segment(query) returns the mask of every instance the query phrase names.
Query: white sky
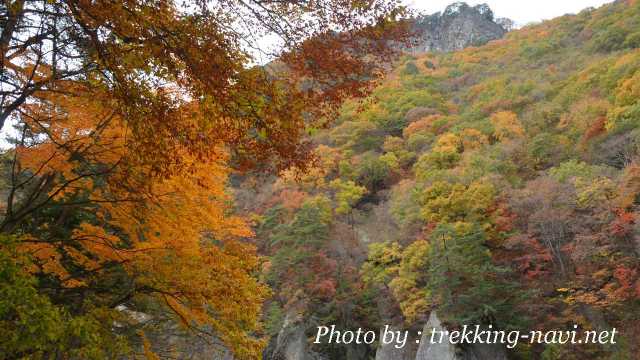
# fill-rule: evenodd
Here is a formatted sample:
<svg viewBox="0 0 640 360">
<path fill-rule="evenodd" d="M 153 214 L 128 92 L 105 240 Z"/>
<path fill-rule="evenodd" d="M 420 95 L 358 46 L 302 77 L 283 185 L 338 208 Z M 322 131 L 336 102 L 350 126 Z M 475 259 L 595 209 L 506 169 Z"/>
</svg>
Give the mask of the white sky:
<svg viewBox="0 0 640 360">
<path fill-rule="evenodd" d="M 483 3 L 487 3 L 494 13 L 496 17 L 504 17 L 509 18 L 515 22 L 519 26 L 525 25 L 531 22 L 536 22 L 553 18 L 569 13 L 574 14 L 579 12 L 583 9 L 589 7 L 598 7 L 606 3 L 612 2 L 612 0 L 509 0 L 467 0 L 468 5 L 475 5 Z M 427 14 L 431 14 L 445 9 L 447 5 L 456 1 L 454 0 L 404 0 L 404 3 L 415 9 L 422 11 Z"/>
</svg>

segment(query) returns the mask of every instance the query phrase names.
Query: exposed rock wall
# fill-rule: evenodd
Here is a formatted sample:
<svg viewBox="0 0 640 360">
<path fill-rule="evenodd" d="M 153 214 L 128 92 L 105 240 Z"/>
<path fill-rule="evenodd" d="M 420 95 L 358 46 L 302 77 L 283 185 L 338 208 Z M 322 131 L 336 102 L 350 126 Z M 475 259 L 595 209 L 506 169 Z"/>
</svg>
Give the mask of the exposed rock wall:
<svg viewBox="0 0 640 360">
<path fill-rule="evenodd" d="M 295 306 L 286 313 L 281 329 L 276 337 L 272 338 L 268 348 L 263 352 L 263 360 L 326 360 L 323 356 L 310 350 L 306 333 L 307 327 L 301 315 L 296 311 Z"/>
<path fill-rule="evenodd" d="M 411 331 L 407 340 L 405 346 L 398 348 L 395 343 L 392 343 L 384 345 L 381 344 L 377 350 L 375 360 L 414 360 L 417 349 L 416 338 L 412 336 L 416 333 Z M 392 331 L 400 331 L 404 332 L 404 329 L 397 327 L 392 327 Z M 383 329 L 381 329 L 379 335 L 378 339 L 382 339 L 383 333 Z"/>
<path fill-rule="evenodd" d="M 480 45 L 492 40 L 501 38 L 514 25 L 509 19 L 495 19 L 492 10 L 485 4 L 470 6 L 463 2 L 457 2 L 448 6 L 443 12 L 417 18 L 414 26 L 418 34 L 417 45 L 409 51 L 416 53 L 434 51 L 441 51 L 445 52 L 459 50 L 469 46 Z"/>
<path fill-rule="evenodd" d="M 423 330 L 419 348 L 416 355 L 415 360 L 508 360 L 508 356 L 504 347 L 498 344 L 474 344 L 468 345 L 463 348 L 448 342 L 438 343 L 436 336 L 433 345 L 431 342 L 431 333 L 434 329 L 439 333 L 447 330 L 442 324 L 435 311 L 430 314 L 429 319 Z"/>
<path fill-rule="evenodd" d="M 430 314 L 428 322 L 425 325 L 423 329 L 419 347 L 416 356 L 415 360 L 457 360 L 455 349 L 455 346 L 447 342 L 431 344 L 431 335 L 432 331 L 441 332 L 445 330 L 442 325 L 435 311 Z"/>
</svg>

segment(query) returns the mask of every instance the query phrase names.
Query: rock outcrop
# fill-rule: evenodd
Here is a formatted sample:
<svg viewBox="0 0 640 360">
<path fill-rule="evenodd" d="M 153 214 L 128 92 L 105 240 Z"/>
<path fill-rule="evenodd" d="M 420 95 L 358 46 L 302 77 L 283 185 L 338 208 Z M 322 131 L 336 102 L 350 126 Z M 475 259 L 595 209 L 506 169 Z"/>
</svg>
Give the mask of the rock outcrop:
<svg viewBox="0 0 640 360">
<path fill-rule="evenodd" d="M 469 46 L 481 45 L 493 40 L 500 38 L 513 27 L 513 22 L 507 19 L 495 19 L 492 10 L 485 4 L 470 6 L 463 2 L 457 2 L 450 5 L 441 13 L 418 17 L 415 22 L 415 29 L 418 34 L 417 45 L 408 51 L 416 53 L 434 51 L 445 52 L 459 50 Z"/>
<path fill-rule="evenodd" d="M 268 347 L 263 354 L 263 359 L 268 360 L 325 360 L 322 356 L 314 352 L 309 349 L 307 336 L 305 335 L 306 326 L 300 314 L 293 308 L 286 313 L 282 326 L 276 337 L 272 338 Z"/>
<path fill-rule="evenodd" d="M 438 336 L 434 337 L 433 344 L 431 341 L 431 335 L 432 331 L 437 331 L 436 335 L 447 330 L 442 324 L 435 311 L 430 314 L 429 319 L 423 330 L 419 348 L 416 355 L 415 360 L 509 360 L 505 348 L 499 344 L 469 344 L 463 347 L 444 341 L 443 343 L 438 342 Z M 381 360 L 387 359 L 377 359 Z"/>
<path fill-rule="evenodd" d="M 380 341 L 381 344 L 377 350 L 375 360 L 414 360 L 417 349 L 416 338 L 413 336 L 416 332 L 410 332 L 408 337 L 404 346 L 400 347 L 395 343 L 384 344 Z M 399 327 L 391 327 L 391 331 L 397 331 L 404 332 L 405 330 Z M 382 340 L 384 328 L 380 330 L 380 331 L 378 340 Z"/>
<path fill-rule="evenodd" d="M 438 342 L 431 343 L 432 330 L 440 333 L 445 330 L 442 325 L 435 311 L 433 311 L 423 329 L 419 347 L 416 356 L 415 360 L 456 360 L 456 350 L 454 345 L 447 342 L 440 343 Z"/>
</svg>

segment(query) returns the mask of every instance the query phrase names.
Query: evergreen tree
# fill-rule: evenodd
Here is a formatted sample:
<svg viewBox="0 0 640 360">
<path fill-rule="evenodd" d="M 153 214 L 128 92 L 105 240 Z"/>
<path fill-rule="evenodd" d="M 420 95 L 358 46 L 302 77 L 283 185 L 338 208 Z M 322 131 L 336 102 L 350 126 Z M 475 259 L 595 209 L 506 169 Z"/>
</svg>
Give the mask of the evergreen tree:
<svg viewBox="0 0 640 360">
<path fill-rule="evenodd" d="M 523 293 L 514 282 L 508 281 L 509 269 L 493 264 L 490 251 L 485 245 L 486 236 L 483 230 L 476 224 L 462 228 L 445 224 L 437 227 L 431 236 L 431 249 L 428 263 L 429 281 L 427 286 L 437 304 L 443 319 L 455 324 L 495 324 L 501 327 L 517 327 L 524 320 L 516 315 L 514 305 L 521 300 Z"/>
</svg>

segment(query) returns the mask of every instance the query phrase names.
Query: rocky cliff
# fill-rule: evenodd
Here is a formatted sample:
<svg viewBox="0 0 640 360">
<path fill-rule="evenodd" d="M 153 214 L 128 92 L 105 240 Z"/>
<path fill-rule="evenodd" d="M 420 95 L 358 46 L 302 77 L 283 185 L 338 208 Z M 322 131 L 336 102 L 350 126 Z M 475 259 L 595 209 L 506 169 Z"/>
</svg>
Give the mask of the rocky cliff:
<svg viewBox="0 0 640 360">
<path fill-rule="evenodd" d="M 462 49 L 469 46 L 481 45 L 489 41 L 500 38 L 513 27 L 513 23 L 508 19 L 496 19 L 491 9 L 485 4 L 471 6 L 463 2 L 457 2 L 450 5 L 442 12 L 418 17 L 415 22 L 415 29 L 418 35 L 417 44 L 410 51 L 415 53 L 434 51 L 453 51 Z"/>
<path fill-rule="evenodd" d="M 432 331 L 442 332 L 447 330 L 442 324 L 435 311 L 430 313 L 429 319 L 423 329 L 419 347 L 415 356 L 415 360 L 507 360 L 508 356 L 503 345 L 495 344 L 468 344 L 464 347 L 459 346 L 445 341 L 441 343 L 436 341 L 432 344 L 430 340 Z"/>
</svg>

